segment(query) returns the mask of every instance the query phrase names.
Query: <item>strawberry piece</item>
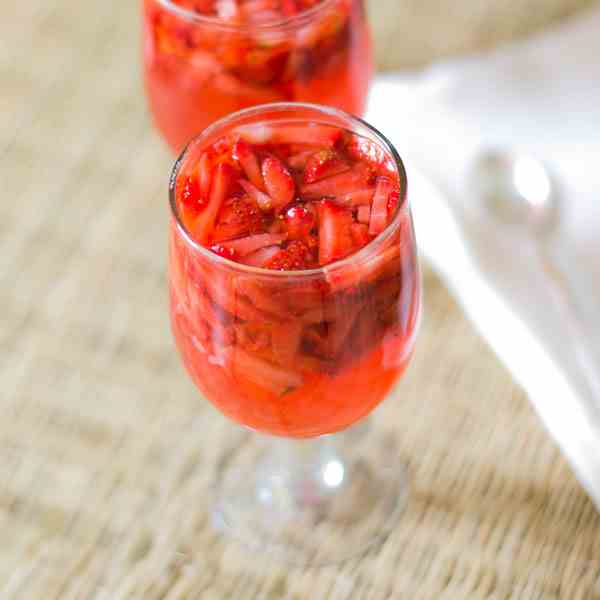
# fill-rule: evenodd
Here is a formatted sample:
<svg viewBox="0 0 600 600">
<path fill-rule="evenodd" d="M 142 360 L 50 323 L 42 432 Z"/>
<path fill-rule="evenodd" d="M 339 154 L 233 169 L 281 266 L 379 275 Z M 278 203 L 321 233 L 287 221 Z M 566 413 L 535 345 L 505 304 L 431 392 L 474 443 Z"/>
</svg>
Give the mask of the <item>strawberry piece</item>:
<svg viewBox="0 0 600 600">
<path fill-rule="evenodd" d="M 368 227 L 366 224 L 356 223 L 351 226 L 352 236 L 357 248 L 361 248 L 368 244 L 371 240 L 369 233 Z"/>
<path fill-rule="evenodd" d="M 300 196 L 310 198 L 321 198 L 325 197 L 336 198 L 342 197 L 367 187 L 372 176 L 371 168 L 364 164 L 358 164 L 349 171 L 309 184 L 305 184 L 300 187 Z"/>
<path fill-rule="evenodd" d="M 288 165 L 294 169 L 300 170 L 304 168 L 310 159 L 315 153 L 314 149 L 309 150 L 303 150 L 297 153 L 290 156 L 287 161 Z"/>
<path fill-rule="evenodd" d="M 299 349 L 302 337 L 303 329 L 303 324 L 297 320 L 293 320 L 272 329 L 271 334 L 272 351 L 274 356 L 278 363 L 285 366 L 295 363 L 295 359 Z"/>
<path fill-rule="evenodd" d="M 258 233 L 264 230 L 265 223 L 264 216 L 254 201 L 247 197 L 240 198 L 232 198 L 221 209 L 213 237 L 214 241 L 221 242 L 244 235 Z"/>
<path fill-rule="evenodd" d="M 375 188 L 364 188 L 366 189 L 357 190 L 349 193 L 340 198 L 337 199 L 338 202 L 347 206 L 357 206 L 370 205 L 372 201 L 375 192 Z"/>
<path fill-rule="evenodd" d="M 238 182 L 244 190 L 258 205 L 261 210 L 265 212 L 272 210 L 273 206 L 272 199 L 268 195 L 261 191 L 250 182 L 242 179 Z M 262 175 L 261 178 L 262 181 Z"/>
<path fill-rule="evenodd" d="M 179 197 L 182 205 L 190 209 L 200 210 L 203 203 L 203 199 L 200 190 L 200 186 L 197 178 L 193 176 L 187 176 L 184 180 Z"/>
<path fill-rule="evenodd" d="M 234 248 L 230 248 L 219 244 L 215 244 L 210 248 L 212 252 L 224 258 L 231 260 L 236 260 L 237 256 L 238 256 Z"/>
<path fill-rule="evenodd" d="M 298 126 L 291 125 L 287 126 L 279 126 L 275 128 L 267 128 L 267 131 L 262 134 L 268 137 L 263 137 L 263 141 L 267 141 L 272 144 L 300 144 L 306 146 L 315 146 L 319 148 L 333 148 L 340 139 L 342 135 L 342 131 L 337 128 L 328 126 L 313 124 L 308 125 Z"/>
<path fill-rule="evenodd" d="M 251 183 L 257 188 L 263 192 L 265 189 L 260 166 L 258 159 L 251 146 L 243 138 L 239 138 L 233 147 L 232 154 L 233 158 L 239 162 Z"/>
<path fill-rule="evenodd" d="M 261 268 L 265 268 L 268 263 L 280 252 L 281 247 L 277 245 L 262 248 L 246 256 L 241 258 L 240 262 L 249 266 Z"/>
<path fill-rule="evenodd" d="M 304 183 L 308 184 L 316 182 L 349 170 L 350 166 L 345 161 L 341 160 L 337 154 L 330 150 L 323 150 L 313 155 L 308 161 L 305 168 L 303 179 Z"/>
<path fill-rule="evenodd" d="M 213 181 L 211 187 L 209 201 L 193 224 L 192 233 L 196 240 L 200 243 L 206 245 L 212 234 L 217 215 L 222 205 L 233 182 L 235 175 L 234 169 L 228 163 L 219 163 L 216 168 Z"/>
<path fill-rule="evenodd" d="M 394 215 L 397 209 L 399 202 L 400 198 L 400 194 L 398 190 L 393 190 L 390 195 L 387 206 L 388 216 L 389 220 Z"/>
<path fill-rule="evenodd" d="M 298 387 L 303 384 L 303 379 L 301 375 L 293 370 L 273 365 L 266 361 L 250 354 L 246 352 L 237 346 L 228 358 L 234 377 L 242 377 L 263 388 L 265 388 L 276 394 L 283 394 Z"/>
<path fill-rule="evenodd" d="M 285 271 L 292 270 L 303 270 L 311 267 L 314 262 L 312 253 L 306 244 L 302 241 L 294 240 L 286 248 L 281 250 L 266 264 L 266 268 L 273 270 L 281 270 Z"/>
<path fill-rule="evenodd" d="M 275 157 L 269 156 L 263 161 L 262 168 L 262 173 L 267 191 L 272 200 L 276 210 L 281 208 L 288 204 L 293 200 L 295 193 L 295 185 L 293 179 L 285 166 Z"/>
<path fill-rule="evenodd" d="M 232 252 L 237 256 L 243 257 L 265 247 L 270 246 L 278 245 L 286 239 L 286 235 L 265 233 L 246 237 L 239 239 L 227 242 L 222 246 Z"/>
<path fill-rule="evenodd" d="M 300 12 L 300 8 L 295 0 L 281 0 L 281 9 L 284 15 L 289 17 L 297 14 Z"/>
<path fill-rule="evenodd" d="M 368 224 L 370 221 L 371 207 L 367 205 L 363 205 L 358 207 L 357 214 L 357 220 L 359 223 Z"/>
<path fill-rule="evenodd" d="M 210 152 L 204 152 L 201 156 L 198 165 L 198 179 L 200 195 L 204 198 L 208 198 L 210 191 L 212 179 L 212 158 Z"/>
<path fill-rule="evenodd" d="M 338 206 L 330 201 L 324 200 L 319 203 L 319 265 L 325 265 L 342 258 L 351 253 L 354 247 L 354 240 L 352 235 L 351 228 L 353 221 L 352 214 L 344 208 Z"/>
<path fill-rule="evenodd" d="M 387 225 L 388 207 L 388 201 L 393 189 L 393 185 L 391 180 L 381 176 L 377 181 L 376 189 L 371 208 L 371 215 L 369 227 L 369 233 L 372 235 L 377 235 L 383 231 Z"/>
<path fill-rule="evenodd" d="M 285 227 L 288 233 L 290 239 L 301 239 L 307 237 L 315 224 L 315 214 L 305 206 L 300 204 L 290 207 L 286 212 L 284 218 Z"/>
</svg>

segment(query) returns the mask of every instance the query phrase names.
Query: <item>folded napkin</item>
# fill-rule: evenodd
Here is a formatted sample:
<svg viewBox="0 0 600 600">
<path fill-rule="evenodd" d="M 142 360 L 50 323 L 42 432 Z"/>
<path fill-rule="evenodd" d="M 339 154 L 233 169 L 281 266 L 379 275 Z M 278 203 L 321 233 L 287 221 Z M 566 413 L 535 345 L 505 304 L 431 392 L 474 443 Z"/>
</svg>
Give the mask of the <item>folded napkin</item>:
<svg viewBox="0 0 600 600">
<path fill-rule="evenodd" d="M 593 500 L 600 507 L 600 314 L 600 10 L 592 10 L 544 34 L 489 52 L 438 64 L 418 73 L 381 75 L 374 88 L 367 119 L 388 136 L 408 163 L 409 197 L 415 213 L 417 234 L 422 252 L 447 283 L 466 312 L 525 390 Z M 560 185 L 562 201 L 560 226 L 551 245 L 552 264 L 567 283 L 567 299 L 558 289 L 540 257 L 539 247 L 525 230 L 492 220 L 474 193 L 470 169 L 480 150 L 501 147 L 533 155 L 545 162 Z M 571 323 L 575 305 L 579 330 Z"/>
</svg>

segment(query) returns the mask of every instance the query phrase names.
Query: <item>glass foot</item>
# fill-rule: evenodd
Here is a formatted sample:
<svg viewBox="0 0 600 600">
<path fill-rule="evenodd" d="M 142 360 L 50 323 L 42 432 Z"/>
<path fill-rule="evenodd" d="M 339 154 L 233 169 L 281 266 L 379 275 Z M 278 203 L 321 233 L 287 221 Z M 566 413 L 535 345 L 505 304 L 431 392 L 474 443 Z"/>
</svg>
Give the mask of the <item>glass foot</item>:
<svg viewBox="0 0 600 600">
<path fill-rule="evenodd" d="M 301 565 L 320 565 L 338 562 L 360 555 L 383 541 L 393 527 L 406 502 L 407 492 L 407 479 L 394 439 L 371 431 L 365 436 L 364 424 L 345 432 L 312 440 L 296 441 L 264 437 L 258 442 L 248 441 L 222 459 L 217 471 L 214 517 L 217 527 L 251 547 L 272 554 L 274 558 Z"/>
</svg>

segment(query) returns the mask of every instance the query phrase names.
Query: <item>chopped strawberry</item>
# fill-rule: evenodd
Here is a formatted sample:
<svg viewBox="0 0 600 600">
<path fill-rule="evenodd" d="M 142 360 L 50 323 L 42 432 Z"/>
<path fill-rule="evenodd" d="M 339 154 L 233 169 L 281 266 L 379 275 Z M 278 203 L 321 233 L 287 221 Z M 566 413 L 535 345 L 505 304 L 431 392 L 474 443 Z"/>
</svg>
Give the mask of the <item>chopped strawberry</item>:
<svg viewBox="0 0 600 600">
<path fill-rule="evenodd" d="M 197 178 L 192 176 L 187 176 L 185 179 L 181 188 L 180 197 L 181 204 L 187 208 L 192 209 L 200 210 L 203 204 L 203 199 L 200 190 L 200 186 Z"/>
<path fill-rule="evenodd" d="M 343 131 L 335 127 L 315 124 L 299 126 L 291 125 L 274 129 L 270 135 L 270 142 L 281 144 L 298 144 L 314 146 L 321 148 L 333 148 L 340 139 Z"/>
<path fill-rule="evenodd" d="M 270 246 L 262 248 L 246 256 L 241 258 L 240 262 L 249 266 L 263 268 L 279 253 L 281 249 L 279 245 Z"/>
<path fill-rule="evenodd" d="M 209 195 L 211 186 L 212 176 L 212 160 L 210 152 L 204 152 L 200 158 L 198 165 L 198 176 L 199 190 L 202 197 L 207 199 Z"/>
<path fill-rule="evenodd" d="M 363 205 L 358 207 L 357 214 L 357 222 L 364 224 L 369 224 L 370 220 L 371 211 L 371 207 L 367 205 Z"/>
<path fill-rule="evenodd" d="M 299 204 L 291 207 L 287 210 L 284 216 L 284 223 L 290 239 L 301 239 L 307 237 L 315 225 L 315 221 L 316 221 L 314 213 L 304 205 Z"/>
<path fill-rule="evenodd" d="M 246 352 L 237 346 L 232 353 L 230 358 L 231 362 L 231 366 L 234 376 L 247 379 L 259 386 L 267 389 L 277 394 L 283 394 L 300 386 L 303 382 L 302 376 L 294 370 L 273 365 L 268 362 Z"/>
<path fill-rule="evenodd" d="M 279 244 L 286 239 L 286 235 L 265 233 L 249 236 L 224 243 L 222 246 L 236 255 L 242 257 L 252 253 L 262 248 Z"/>
<path fill-rule="evenodd" d="M 304 172 L 304 183 L 308 184 L 316 182 L 349 170 L 350 166 L 344 161 L 334 152 L 330 150 L 323 150 L 313 155 L 307 162 Z"/>
<path fill-rule="evenodd" d="M 303 150 L 289 157 L 287 162 L 291 168 L 295 169 L 303 169 L 306 165 L 311 157 L 315 154 L 315 149 L 309 150 Z"/>
<path fill-rule="evenodd" d="M 273 210 L 273 203 L 272 199 L 268 195 L 261 191 L 250 182 L 243 179 L 238 182 L 244 190 L 258 205 L 262 211 L 267 212 Z"/>
<path fill-rule="evenodd" d="M 399 202 L 400 198 L 400 194 L 398 190 L 393 190 L 390 195 L 387 206 L 388 218 L 391 218 L 395 213 L 397 209 Z"/>
<path fill-rule="evenodd" d="M 370 206 L 375 192 L 375 188 L 364 188 L 366 189 L 357 190 L 349 193 L 340 198 L 337 199 L 338 202 L 344 205 L 349 206 L 361 206 L 365 205 Z"/>
<path fill-rule="evenodd" d="M 281 0 L 281 7 L 282 11 L 285 16 L 294 16 L 300 12 L 300 8 L 295 0 Z"/>
<path fill-rule="evenodd" d="M 212 234 L 217 215 L 227 195 L 229 189 L 233 183 L 235 172 L 233 168 L 226 163 L 221 163 L 215 168 L 215 173 L 210 192 L 209 201 L 193 224 L 192 235 L 202 244 L 206 244 L 209 240 Z"/>
<path fill-rule="evenodd" d="M 234 238 L 249 234 L 259 233 L 263 231 L 265 224 L 265 218 L 262 212 L 251 198 L 245 197 L 240 198 L 232 198 L 221 208 L 213 236 L 214 241 L 222 242 Z"/>
<path fill-rule="evenodd" d="M 351 226 L 352 234 L 355 243 L 358 248 L 362 248 L 370 242 L 371 238 L 369 234 L 368 225 L 360 223 L 356 223 Z"/>
<path fill-rule="evenodd" d="M 342 258 L 351 253 L 354 248 L 354 241 L 352 236 L 351 227 L 353 222 L 352 213 L 343 208 L 336 205 L 332 201 L 322 200 L 319 205 L 319 264 L 325 265 Z"/>
<path fill-rule="evenodd" d="M 313 254 L 304 242 L 296 240 L 291 242 L 286 248 L 281 250 L 266 264 L 266 268 L 273 270 L 291 271 L 292 270 L 303 270 L 311 267 L 314 262 Z"/>
<path fill-rule="evenodd" d="M 259 162 L 257 157 L 250 144 L 247 143 L 243 138 L 239 138 L 233 147 L 232 154 L 233 158 L 239 162 L 251 183 L 257 188 L 263 192 L 265 189 L 263 179 Z"/>
<path fill-rule="evenodd" d="M 272 350 L 277 362 L 285 366 L 295 363 L 295 358 L 300 346 L 303 330 L 303 324 L 297 320 L 287 321 L 283 326 L 274 327 L 271 332 Z"/>
<path fill-rule="evenodd" d="M 295 187 L 294 180 L 285 166 L 276 158 L 269 156 L 263 161 L 262 168 L 262 173 L 267 191 L 272 200 L 276 210 L 282 208 L 293 200 L 295 193 Z"/>
<path fill-rule="evenodd" d="M 393 185 L 390 179 L 381 176 L 377 181 L 376 189 L 371 208 L 371 215 L 369 229 L 370 235 L 377 235 L 383 231 L 387 224 L 388 208 L 388 201 L 393 189 Z"/>
<path fill-rule="evenodd" d="M 221 257 L 226 258 L 230 260 L 235 260 L 238 256 L 234 248 L 227 247 L 220 244 L 217 244 L 210 247 L 211 251 Z"/>
<path fill-rule="evenodd" d="M 338 198 L 367 187 L 372 176 L 371 168 L 365 164 L 360 164 L 355 166 L 349 171 L 322 180 L 314 183 L 301 185 L 300 194 L 302 197 L 313 198 L 325 197 Z"/>
</svg>

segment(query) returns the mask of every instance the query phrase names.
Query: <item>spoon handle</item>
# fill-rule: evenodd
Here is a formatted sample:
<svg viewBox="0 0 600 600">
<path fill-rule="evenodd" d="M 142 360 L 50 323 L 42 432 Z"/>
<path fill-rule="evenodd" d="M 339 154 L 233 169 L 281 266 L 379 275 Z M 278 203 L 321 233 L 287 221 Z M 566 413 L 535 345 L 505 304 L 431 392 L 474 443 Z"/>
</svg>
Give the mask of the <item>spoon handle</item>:
<svg viewBox="0 0 600 600">
<path fill-rule="evenodd" d="M 538 244 L 539 258 L 544 270 L 550 281 L 554 295 L 573 343 L 576 358 L 581 371 L 585 379 L 589 391 L 600 403 L 600 366 L 589 346 L 589 338 L 585 323 L 585 319 L 576 301 L 572 286 L 565 274 L 553 257 L 549 244 Z"/>
</svg>

